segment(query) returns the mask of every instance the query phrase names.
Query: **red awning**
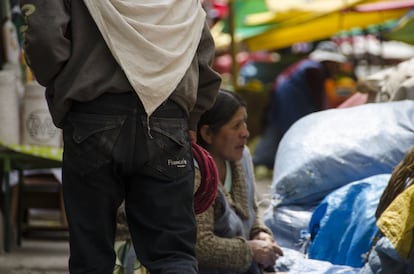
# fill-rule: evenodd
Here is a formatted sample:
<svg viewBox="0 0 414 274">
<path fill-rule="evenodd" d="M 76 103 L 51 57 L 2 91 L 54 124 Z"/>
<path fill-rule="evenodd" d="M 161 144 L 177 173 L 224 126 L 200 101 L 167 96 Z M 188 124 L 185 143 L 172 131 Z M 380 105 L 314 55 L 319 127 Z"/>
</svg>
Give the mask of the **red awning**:
<svg viewBox="0 0 414 274">
<path fill-rule="evenodd" d="M 383 11 L 388 10 L 403 9 L 407 8 L 414 7 L 414 0 L 395 0 L 393 1 L 387 1 L 379 2 L 364 4 L 356 5 L 353 9 L 354 11 L 361 12 L 366 12 Z"/>
</svg>

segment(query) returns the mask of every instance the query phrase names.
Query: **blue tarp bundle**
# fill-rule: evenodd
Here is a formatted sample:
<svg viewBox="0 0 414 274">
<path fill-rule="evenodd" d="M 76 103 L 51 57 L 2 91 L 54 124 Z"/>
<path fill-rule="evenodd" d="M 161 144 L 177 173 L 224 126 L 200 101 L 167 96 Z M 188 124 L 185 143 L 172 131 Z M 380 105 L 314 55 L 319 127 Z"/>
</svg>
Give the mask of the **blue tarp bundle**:
<svg viewBox="0 0 414 274">
<path fill-rule="evenodd" d="M 377 232 L 375 213 L 377 207 L 381 196 L 392 174 L 381 174 L 348 184 L 329 194 L 318 206 L 314 211 L 309 224 L 312 240 L 308 250 L 309 258 L 327 261 L 339 265 L 346 265 L 356 267 L 362 267 L 366 260 L 364 257 L 372 245 L 373 238 Z"/>
</svg>

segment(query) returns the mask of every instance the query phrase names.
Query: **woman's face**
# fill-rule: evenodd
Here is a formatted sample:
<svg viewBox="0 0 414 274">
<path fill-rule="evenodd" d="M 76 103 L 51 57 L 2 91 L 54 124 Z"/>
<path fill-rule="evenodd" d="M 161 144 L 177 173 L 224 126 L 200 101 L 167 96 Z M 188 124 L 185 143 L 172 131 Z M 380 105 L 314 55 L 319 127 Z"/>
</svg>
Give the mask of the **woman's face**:
<svg viewBox="0 0 414 274">
<path fill-rule="evenodd" d="M 209 148 L 211 155 L 217 160 L 227 160 L 231 161 L 240 160 L 242 157 L 244 147 L 247 143 L 247 140 L 249 136 L 249 132 L 247 128 L 247 112 L 245 107 L 240 107 L 236 113 L 233 116 L 230 121 L 220 128 L 218 132 L 212 136 L 211 141 Z"/>
</svg>

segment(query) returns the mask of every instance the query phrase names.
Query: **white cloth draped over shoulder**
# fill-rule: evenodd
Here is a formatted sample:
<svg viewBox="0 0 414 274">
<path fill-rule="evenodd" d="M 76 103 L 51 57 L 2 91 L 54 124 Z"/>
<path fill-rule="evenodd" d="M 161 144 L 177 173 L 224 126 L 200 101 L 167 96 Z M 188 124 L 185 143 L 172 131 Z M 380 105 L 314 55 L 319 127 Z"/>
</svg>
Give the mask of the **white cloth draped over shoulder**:
<svg viewBox="0 0 414 274">
<path fill-rule="evenodd" d="M 199 43 L 204 25 L 206 15 L 199 0 L 83 0 L 97 25 L 114 57 L 123 69 L 132 86 L 141 100 L 148 115 L 151 115 L 158 106 L 169 97 L 185 74 L 193 59 Z"/>
</svg>

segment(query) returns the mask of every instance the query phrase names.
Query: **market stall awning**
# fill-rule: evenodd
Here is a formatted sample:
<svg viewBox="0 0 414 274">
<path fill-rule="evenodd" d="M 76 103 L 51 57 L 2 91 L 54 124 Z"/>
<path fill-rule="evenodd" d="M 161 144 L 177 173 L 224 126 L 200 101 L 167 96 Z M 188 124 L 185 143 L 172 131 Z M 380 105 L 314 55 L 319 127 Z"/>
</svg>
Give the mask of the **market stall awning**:
<svg viewBox="0 0 414 274">
<path fill-rule="evenodd" d="M 385 35 L 387 39 L 400 41 L 414 45 L 414 11 L 407 14 L 407 15 L 400 19 L 395 28 L 390 31 L 389 33 Z"/>
<path fill-rule="evenodd" d="M 264 50 L 274 50 L 287 47 L 298 42 L 310 42 L 328 38 L 343 30 L 348 30 L 355 27 L 363 28 L 375 24 L 380 24 L 391 19 L 398 19 L 408 12 L 409 8 L 404 6 L 397 9 L 390 9 L 379 11 L 366 11 L 362 12 L 357 9 L 359 5 L 376 3 L 385 1 L 350 0 L 346 1 L 340 0 L 243 0 L 235 0 L 235 39 L 238 41 L 244 41 L 250 51 Z M 217 47 L 222 48 L 226 46 L 230 40 L 225 34 L 226 30 L 219 24 L 212 30 L 215 37 Z"/>
<path fill-rule="evenodd" d="M 277 27 L 255 36 L 244 40 L 247 46 L 251 51 L 264 50 L 272 50 L 287 47 L 298 42 L 310 42 L 329 38 L 330 37 L 343 30 L 348 30 L 355 27 L 364 28 L 374 24 L 381 24 L 388 20 L 399 18 L 409 11 L 407 9 L 400 10 L 392 10 L 380 12 L 366 12 L 362 13 L 353 11 L 335 12 L 307 21 L 300 23 L 286 25 Z"/>
<path fill-rule="evenodd" d="M 369 12 L 378 11 L 393 10 L 397 9 L 410 8 L 414 6 L 414 0 L 399 0 L 387 1 L 381 0 L 383 1 L 372 3 L 362 4 L 355 7 L 355 10 L 361 12 Z"/>
</svg>

